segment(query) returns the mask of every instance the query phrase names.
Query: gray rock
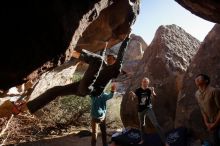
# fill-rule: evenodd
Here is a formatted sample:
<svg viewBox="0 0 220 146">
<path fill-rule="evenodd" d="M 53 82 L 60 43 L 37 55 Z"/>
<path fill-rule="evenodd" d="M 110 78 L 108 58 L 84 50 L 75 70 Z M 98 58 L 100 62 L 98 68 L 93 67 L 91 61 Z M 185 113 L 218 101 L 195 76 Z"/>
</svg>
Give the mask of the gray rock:
<svg viewBox="0 0 220 146">
<path fill-rule="evenodd" d="M 67 67 L 63 65 L 55 68 L 52 71 L 42 74 L 39 80 L 39 81 L 33 91 L 30 97 L 30 101 L 31 100 L 37 97 L 43 93 L 47 90 L 55 86 L 60 86 L 72 83 L 73 81 L 73 75 L 75 72 L 77 68 L 77 64 L 71 66 L 66 68 Z"/>
</svg>

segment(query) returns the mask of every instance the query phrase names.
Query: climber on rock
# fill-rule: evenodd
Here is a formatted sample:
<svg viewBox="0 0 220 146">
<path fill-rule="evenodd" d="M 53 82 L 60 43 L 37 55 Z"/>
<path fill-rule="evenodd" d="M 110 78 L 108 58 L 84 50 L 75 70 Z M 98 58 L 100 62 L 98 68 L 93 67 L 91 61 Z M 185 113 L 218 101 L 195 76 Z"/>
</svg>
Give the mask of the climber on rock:
<svg viewBox="0 0 220 146">
<path fill-rule="evenodd" d="M 124 53 L 125 53 L 129 39 L 130 39 L 130 35 L 129 35 L 125 38 L 120 38 L 121 40 L 124 39 L 124 40 L 121 45 L 117 55 L 109 54 L 107 55 L 106 59 L 101 55 L 96 54 L 85 50 L 77 51 L 73 51 L 72 56 L 73 57 L 85 62 L 89 64 L 88 68 L 84 74 L 83 78 L 79 81 L 78 82 L 74 82 L 70 84 L 62 86 L 56 86 L 49 89 L 34 99 L 30 101 L 28 101 L 24 106 L 23 102 L 22 104 L 15 105 L 17 104 L 11 104 L 7 103 L 7 106 L 3 107 L 5 108 L 7 107 L 11 109 L 17 109 L 15 113 L 11 110 L 15 115 L 25 110 L 29 110 L 30 113 L 33 113 L 40 109 L 59 96 L 73 95 L 82 96 L 90 95 L 98 97 L 103 91 L 105 87 L 113 78 L 117 78 L 121 71 Z M 0 114 L 1 117 L 4 117 L 4 114 Z"/>
</svg>

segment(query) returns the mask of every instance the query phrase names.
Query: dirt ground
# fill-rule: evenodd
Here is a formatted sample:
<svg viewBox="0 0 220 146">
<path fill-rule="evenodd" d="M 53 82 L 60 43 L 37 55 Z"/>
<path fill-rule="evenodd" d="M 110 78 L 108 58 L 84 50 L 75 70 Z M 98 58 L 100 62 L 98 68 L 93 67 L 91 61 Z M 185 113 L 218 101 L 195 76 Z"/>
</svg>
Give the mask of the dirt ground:
<svg viewBox="0 0 220 146">
<path fill-rule="evenodd" d="M 16 146 L 90 146 L 91 136 L 81 138 L 77 136 L 73 135 L 71 135 L 67 136 L 58 138 L 43 140 L 38 141 L 34 142 L 19 144 Z M 98 137 L 98 139 L 97 146 L 101 146 L 102 145 L 101 141 L 101 137 Z"/>
<path fill-rule="evenodd" d="M 50 139 L 46 139 L 38 141 L 27 143 L 16 144 L 16 146 L 90 146 L 91 144 L 90 145 L 91 140 L 91 136 L 81 137 L 81 138 L 77 135 L 76 134 L 72 134 L 70 135 L 61 137 Z M 102 142 L 101 137 L 99 134 L 97 142 L 97 146 L 102 146 Z M 108 138 L 108 142 L 110 139 L 110 135 Z"/>
</svg>

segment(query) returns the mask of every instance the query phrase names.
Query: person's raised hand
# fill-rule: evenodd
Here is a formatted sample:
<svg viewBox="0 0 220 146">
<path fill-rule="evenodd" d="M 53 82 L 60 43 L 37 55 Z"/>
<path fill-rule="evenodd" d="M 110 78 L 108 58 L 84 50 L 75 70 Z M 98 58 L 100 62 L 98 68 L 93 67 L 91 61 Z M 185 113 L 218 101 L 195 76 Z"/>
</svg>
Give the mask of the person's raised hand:
<svg viewBox="0 0 220 146">
<path fill-rule="evenodd" d="M 111 92 L 115 92 L 116 90 L 116 84 L 113 83 L 111 86 Z"/>
<path fill-rule="evenodd" d="M 135 96 L 136 98 L 136 94 L 132 91 L 129 92 L 129 98 L 130 96 L 133 101 Z"/>
<path fill-rule="evenodd" d="M 155 92 L 154 87 L 149 87 L 151 91 L 153 96 L 157 96 L 157 94 Z"/>
<path fill-rule="evenodd" d="M 72 53 L 71 56 L 78 59 L 80 57 L 80 53 L 74 50 L 70 53 Z"/>
</svg>

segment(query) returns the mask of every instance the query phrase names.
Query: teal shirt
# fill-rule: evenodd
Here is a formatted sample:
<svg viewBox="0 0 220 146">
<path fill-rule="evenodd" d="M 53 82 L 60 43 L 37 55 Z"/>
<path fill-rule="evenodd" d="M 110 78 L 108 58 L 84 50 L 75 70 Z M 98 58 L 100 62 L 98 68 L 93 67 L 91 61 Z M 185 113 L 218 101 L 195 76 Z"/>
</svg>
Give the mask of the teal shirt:
<svg viewBox="0 0 220 146">
<path fill-rule="evenodd" d="M 106 112 L 106 101 L 112 98 L 114 94 L 112 92 L 110 93 L 103 93 L 99 96 L 98 97 L 94 96 L 91 96 L 91 114 L 92 118 L 101 118 L 105 116 Z"/>
</svg>

